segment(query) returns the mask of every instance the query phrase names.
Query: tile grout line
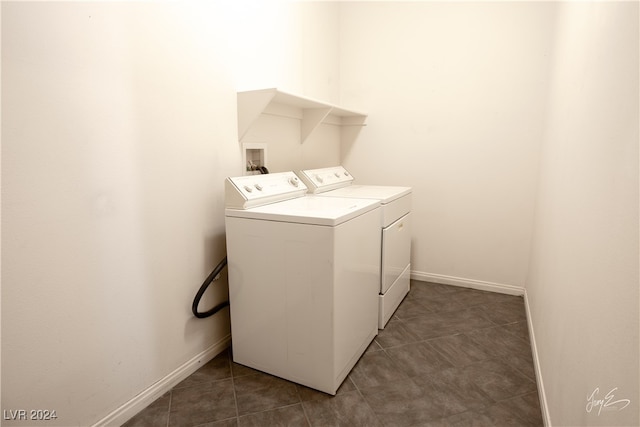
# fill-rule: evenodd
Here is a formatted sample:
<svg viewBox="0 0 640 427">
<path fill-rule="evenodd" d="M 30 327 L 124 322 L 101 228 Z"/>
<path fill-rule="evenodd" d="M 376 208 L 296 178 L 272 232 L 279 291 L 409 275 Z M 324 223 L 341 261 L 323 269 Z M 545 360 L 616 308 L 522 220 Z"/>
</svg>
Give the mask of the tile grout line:
<svg viewBox="0 0 640 427">
<path fill-rule="evenodd" d="M 363 394 L 360 388 L 353 380 L 350 380 L 351 382 L 354 386 L 359 395 L 374 415 L 376 419 L 380 424 L 380 425 L 384 426 L 385 424 L 366 398 Z M 384 351 L 384 349 L 381 350 Z"/>
<path fill-rule="evenodd" d="M 171 409 L 173 394 L 173 390 L 172 388 L 169 392 L 169 402 L 167 410 L 167 416 L 166 427 L 169 427 L 170 425 L 171 413 Z"/>
<path fill-rule="evenodd" d="M 233 366 L 233 359 L 230 351 L 231 347 L 227 351 L 227 361 L 229 365 L 229 369 L 231 378 L 234 400 L 236 415 L 235 419 L 238 425 L 240 421 L 239 418 L 239 411 L 237 395 L 235 383 L 235 378 Z"/>
<path fill-rule="evenodd" d="M 300 404 L 306 421 L 308 426 L 311 427 L 312 425 L 311 421 L 308 415 L 301 394 L 300 389 L 297 385 L 296 388 L 296 392 L 300 401 L 299 404 Z"/>
</svg>

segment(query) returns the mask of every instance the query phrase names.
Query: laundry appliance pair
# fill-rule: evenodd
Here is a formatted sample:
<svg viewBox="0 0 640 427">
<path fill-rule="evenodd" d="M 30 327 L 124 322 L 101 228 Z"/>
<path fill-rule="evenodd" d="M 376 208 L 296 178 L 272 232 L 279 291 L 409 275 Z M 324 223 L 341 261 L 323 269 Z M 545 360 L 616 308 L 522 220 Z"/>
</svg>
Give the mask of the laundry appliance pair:
<svg viewBox="0 0 640 427">
<path fill-rule="evenodd" d="M 329 168 L 227 178 L 225 185 L 225 211 L 233 360 L 239 363 L 333 395 L 373 339 L 385 325 L 409 289 L 409 277 L 411 188 L 405 187 L 355 186 L 349 172 L 340 166 Z"/>
</svg>

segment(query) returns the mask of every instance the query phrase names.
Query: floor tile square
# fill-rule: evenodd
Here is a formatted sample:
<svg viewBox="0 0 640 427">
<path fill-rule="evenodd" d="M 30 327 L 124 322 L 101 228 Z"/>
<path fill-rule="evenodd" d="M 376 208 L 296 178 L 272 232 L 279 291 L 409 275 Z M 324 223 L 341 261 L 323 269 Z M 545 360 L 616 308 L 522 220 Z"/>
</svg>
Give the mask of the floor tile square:
<svg viewBox="0 0 640 427">
<path fill-rule="evenodd" d="M 521 322 L 526 321 L 526 318 L 523 299 L 518 297 L 511 297 L 512 299 L 499 303 L 493 303 L 482 306 L 484 316 L 493 322 L 500 325 L 517 322 Z"/>
<path fill-rule="evenodd" d="M 490 292 L 466 288 L 458 287 L 448 295 L 448 297 L 460 303 L 466 308 L 482 305 L 486 305 L 488 296 Z"/>
<path fill-rule="evenodd" d="M 432 373 L 436 371 L 452 367 L 452 364 L 442 355 L 437 351 L 427 342 L 420 342 L 394 347 L 386 350 L 386 352 L 395 364 L 410 377 Z"/>
<path fill-rule="evenodd" d="M 420 425 L 429 421 L 441 418 L 446 415 L 464 411 L 464 406 L 455 401 L 449 401 L 428 386 L 420 386 L 411 379 L 391 381 L 377 386 L 360 389 L 362 394 L 384 425 L 395 426 L 409 426 Z"/>
<path fill-rule="evenodd" d="M 326 400 L 334 398 L 332 395 L 316 390 L 310 388 L 302 385 L 297 384 L 298 393 L 300 397 L 303 402 L 314 400 Z M 340 386 L 336 392 L 336 396 L 345 393 L 356 390 L 356 388 L 351 379 L 347 377 Z"/>
<path fill-rule="evenodd" d="M 311 426 L 367 426 L 369 427 L 382 426 L 375 413 L 356 389 L 339 395 L 332 399 L 316 400 L 303 402 L 304 409 L 311 422 Z"/>
<path fill-rule="evenodd" d="M 226 379 L 231 377 L 231 369 L 228 351 L 224 351 L 214 358 L 177 385 L 174 387 L 177 388 L 187 387 L 203 383 Z"/>
<path fill-rule="evenodd" d="M 472 411 L 468 411 L 466 412 L 460 413 L 439 419 L 431 421 L 425 424 L 424 427 L 486 427 L 490 426 L 501 427 L 520 427 L 517 425 L 512 425 L 501 423 L 497 423 L 489 416 L 485 414 Z"/>
<path fill-rule="evenodd" d="M 169 421 L 169 426 L 192 426 L 225 419 L 237 416 L 236 405 L 233 387 L 233 381 L 230 379 L 208 383 L 199 384 L 194 386 L 179 388 L 172 390 Z"/>
<path fill-rule="evenodd" d="M 171 392 L 167 392 L 142 411 L 125 423 L 122 427 L 136 427 L 161 426 L 166 426 L 169 418 L 169 408 L 171 397 Z"/>
<path fill-rule="evenodd" d="M 236 418 L 229 418 L 231 419 L 222 420 L 220 421 L 207 423 L 198 425 L 197 427 L 238 427 L 238 419 Z"/>
<path fill-rule="evenodd" d="M 406 297 L 400 306 L 399 306 L 394 314 L 398 319 L 405 320 L 409 319 L 413 317 L 422 316 L 430 312 L 430 310 L 416 298 Z"/>
<path fill-rule="evenodd" d="M 504 325 L 503 326 L 503 330 L 527 342 L 530 342 L 528 327 L 527 321 L 526 320 Z"/>
<path fill-rule="evenodd" d="M 436 313 L 459 310 L 467 308 L 462 301 L 455 297 L 458 291 L 443 292 L 439 291 L 432 292 L 418 291 L 412 295 L 411 290 L 407 299 L 416 301 L 430 313 Z"/>
<path fill-rule="evenodd" d="M 385 348 L 412 343 L 419 341 L 420 339 L 415 333 L 411 332 L 404 321 L 397 319 L 391 319 L 383 330 L 379 330 L 378 335 L 374 340 L 381 348 Z"/>
<path fill-rule="evenodd" d="M 248 415 L 240 416 L 238 422 L 238 427 L 263 427 L 267 426 L 274 427 L 308 427 L 309 425 L 301 404 L 282 407 Z"/>
<path fill-rule="evenodd" d="M 536 391 L 536 383 L 518 371 L 499 359 L 491 359 L 462 368 L 463 375 L 467 376 L 469 380 L 476 384 L 489 398 L 496 402 L 520 395 Z"/>
<path fill-rule="evenodd" d="M 464 409 L 455 411 L 456 413 L 468 410 L 481 410 L 492 404 L 493 400 L 468 376 L 464 375 L 464 368 L 455 367 L 436 371 L 428 375 L 424 375 L 413 378 L 413 381 L 420 386 L 425 387 L 430 387 L 442 399 L 446 401 L 450 401 L 462 406 Z M 453 406 L 459 409 L 459 407 Z"/>
<path fill-rule="evenodd" d="M 452 364 L 456 366 L 465 366 L 479 361 L 486 360 L 492 357 L 493 353 L 483 345 L 478 343 L 470 338 L 468 334 L 461 334 L 451 335 L 428 340 L 428 343 L 448 360 Z"/>
<path fill-rule="evenodd" d="M 519 356 L 531 355 L 531 349 L 530 344 L 526 341 L 512 336 L 501 326 L 486 328 L 468 332 L 466 335 L 475 343 L 491 354 L 497 357 L 509 358 Z"/>
<path fill-rule="evenodd" d="M 427 315 L 414 318 L 411 321 L 406 323 L 406 328 L 411 332 L 423 340 L 466 332 L 476 329 L 480 329 L 494 326 L 496 325 L 486 318 L 480 313 L 471 309 L 440 312 L 438 316 Z"/>
<path fill-rule="evenodd" d="M 296 384 L 264 373 L 253 374 L 235 378 L 234 381 L 238 410 L 238 414 L 241 415 L 273 409 L 284 406 L 300 403 L 301 400 L 296 387 Z"/>
<path fill-rule="evenodd" d="M 367 387 L 376 386 L 391 381 L 408 378 L 404 372 L 386 353 L 381 351 L 363 355 L 357 363 L 349 375 L 349 377 L 353 382 L 357 388 L 361 389 Z"/>
</svg>

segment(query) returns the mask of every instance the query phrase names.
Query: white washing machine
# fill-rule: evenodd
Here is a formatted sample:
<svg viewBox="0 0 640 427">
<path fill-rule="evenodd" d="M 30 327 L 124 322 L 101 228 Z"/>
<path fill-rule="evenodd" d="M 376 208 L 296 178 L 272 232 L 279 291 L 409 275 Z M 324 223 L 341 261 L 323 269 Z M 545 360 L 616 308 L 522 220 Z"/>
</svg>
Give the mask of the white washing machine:
<svg viewBox="0 0 640 427">
<path fill-rule="evenodd" d="M 353 184 L 354 179 L 348 171 L 342 166 L 333 167 L 299 171 L 298 175 L 309 189 L 309 193 L 322 196 L 341 197 L 379 200 L 381 204 L 381 222 L 376 234 L 381 242 L 379 285 L 378 328 L 383 329 L 397 308 L 409 291 L 410 285 L 411 220 L 411 201 L 412 187 L 357 185 Z"/>
<path fill-rule="evenodd" d="M 225 212 L 233 361 L 330 394 L 335 394 L 338 388 L 378 332 L 378 276 L 380 259 L 379 218 L 380 203 L 373 199 L 331 198 L 305 195 L 308 189 L 293 172 L 227 178 L 225 186 Z"/>
</svg>

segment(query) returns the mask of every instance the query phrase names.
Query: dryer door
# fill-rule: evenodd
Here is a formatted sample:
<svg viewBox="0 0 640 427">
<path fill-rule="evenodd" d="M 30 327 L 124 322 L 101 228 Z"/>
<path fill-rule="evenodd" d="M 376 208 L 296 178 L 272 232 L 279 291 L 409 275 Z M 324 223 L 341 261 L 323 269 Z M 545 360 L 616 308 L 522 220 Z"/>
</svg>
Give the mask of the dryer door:
<svg viewBox="0 0 640 427">
<path fill-rule="evenodd" d="M 411 232 L 411 214 L 408 213 L 387 227 L 382 230 L 382 252 L 381 275 L 381 289 L 380 293 L 384 294 L 406 268 L 410 262 Z"/>
</svg>

